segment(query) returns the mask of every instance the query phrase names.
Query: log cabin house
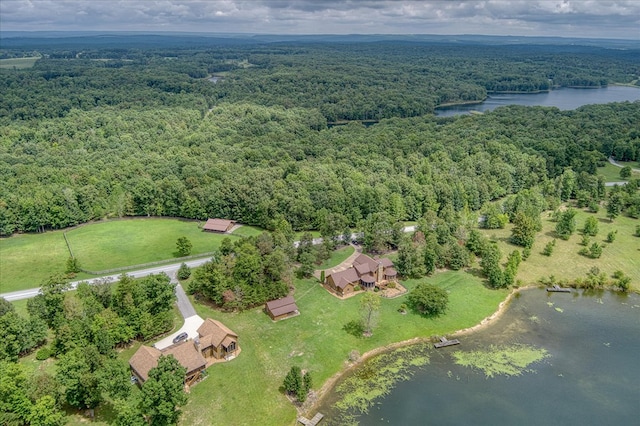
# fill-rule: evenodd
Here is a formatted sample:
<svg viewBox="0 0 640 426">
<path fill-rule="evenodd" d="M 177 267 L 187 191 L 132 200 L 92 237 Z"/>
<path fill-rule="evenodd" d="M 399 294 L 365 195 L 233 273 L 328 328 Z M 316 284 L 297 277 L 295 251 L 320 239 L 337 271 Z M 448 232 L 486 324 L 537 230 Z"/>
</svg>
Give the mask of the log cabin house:
<svg viewBox="0 0 640 426">
<path fill-rule="evenodd" d="M 283 298 L 270 301 L 266 303 L 265 308 L 266 313 L 270 316 L 272 320 L 276 321 L 298 315 L 299 311 L 294 299 L 291 295 Z"/>
<path fill-rule="evenodd" d="M 354 260 L 353 265 L 345 270 L 330 274 L 326 279 L 326 284 L 329 289 L 342 296 L 355 292 L 356 285 L 365 290 L 372 290 L 377 286 L 379 287 L 389 282 L 397 280 L 397 273 L 391 260 L 387 258 L 378 259 L 374 259 L 362 253 Z"/>
</svg>

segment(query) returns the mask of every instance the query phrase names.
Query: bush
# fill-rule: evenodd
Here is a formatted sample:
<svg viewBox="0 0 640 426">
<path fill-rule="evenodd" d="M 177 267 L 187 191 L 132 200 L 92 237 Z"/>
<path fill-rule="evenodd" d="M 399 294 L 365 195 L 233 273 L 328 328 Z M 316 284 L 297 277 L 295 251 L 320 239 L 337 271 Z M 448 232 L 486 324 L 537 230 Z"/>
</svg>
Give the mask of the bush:
<svg viewBox="0 0 640 426">
<path fill-rule="evenodd" d="M 446 311 L 448 303 L 448 296 L 447 292 L 439 287 L 425 283 L 421 283 L 410 292 L 407 298 L 410 306 L 419 313 L 429 316 L 438 316 Z"/>
<path fill-rule="evenodd" d="M 191 274 L 191 269 L 185 264 L 187 263 L 182 263 L 177 273 L 177 276 L 179 280 L 185 280 L 189 278 Z"/>
<path fill-rule="evenodd" d="M 635 234 L 636 237 L 640 237 L 640 225 L 636 225 Z"/>
<path fill-rule="evenodd" d="M 617 230 L 613 231 L 612 231 L 607 234 L 607 240 L 605 240 L 609 243 L 613 243 L 615 241 L 617 234 Z"/>
<path fill-rule="evenodd" d="M 553 252 L 553 250 L 556 244 L 556 240 L 554 238 L 552 241 L 548 242 L 545 246 L 544 250 L 543 250 L 542 254 L 546 256 L 551 256 Z"/>
<path fill-rule="evenodd" d="M 53 351 L 48 347 L 44 347 L 37 351 L 36 355 L 36 359 L 40 361 L 43 361 L 49 358 L 53 355 Z"/>
</svg>

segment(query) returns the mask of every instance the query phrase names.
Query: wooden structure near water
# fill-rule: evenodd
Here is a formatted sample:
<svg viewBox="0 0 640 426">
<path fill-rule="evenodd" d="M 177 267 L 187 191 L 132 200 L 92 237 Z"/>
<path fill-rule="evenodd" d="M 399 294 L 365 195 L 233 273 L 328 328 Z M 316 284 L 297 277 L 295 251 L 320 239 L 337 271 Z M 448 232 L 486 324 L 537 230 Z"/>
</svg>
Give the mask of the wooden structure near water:
<svg viewBox="0 0 640 426">
<path fill-rule="evenodd" d="M 306 426 L 315 426 L 324 418 L 323 414 L 318 412 L 314 417 L 310 420 L 303 416 L 298 417 L 298 422 Z"/>
<path fill-rule="evenodd" d="M 448 340 L 445 336 L 439 338 L 440 342 L 435 343 L 434 346 L 436 348 L 440 348 L 460 344 L 460 341 L 457 339 Z"/>
<path fill-rule="evenodd" d="M 552 287 L 547 287 L 546 290 L 548 292 L 553 292 L 570 293 L 571 291 L 571 289 L 569 288 L 565 288 L 557 286 L 559 285 L 555 285 Z"/>
</svg>

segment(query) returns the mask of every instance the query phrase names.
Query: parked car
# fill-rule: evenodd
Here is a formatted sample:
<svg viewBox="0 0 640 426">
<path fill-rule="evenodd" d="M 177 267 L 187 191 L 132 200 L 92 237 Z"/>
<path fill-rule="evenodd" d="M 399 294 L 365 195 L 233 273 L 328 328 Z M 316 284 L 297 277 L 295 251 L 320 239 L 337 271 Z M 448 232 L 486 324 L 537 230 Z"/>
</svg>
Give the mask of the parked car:
<svg viewBox="0 0 640 426">
<path fill-rule="evenodd" d="M 184 341 L 188 339 L 188 334 L 185 332 L 179 334 L 173 339 L 173 343 L 175 344 Z"/>
</svg>

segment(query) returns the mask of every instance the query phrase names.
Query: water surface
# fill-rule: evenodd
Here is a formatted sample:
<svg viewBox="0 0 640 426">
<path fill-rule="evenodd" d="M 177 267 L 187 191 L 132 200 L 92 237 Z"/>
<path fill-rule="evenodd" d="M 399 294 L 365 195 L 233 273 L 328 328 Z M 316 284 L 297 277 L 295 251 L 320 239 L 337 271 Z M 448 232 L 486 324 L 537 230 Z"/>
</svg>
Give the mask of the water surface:
<svg viewBox="0 0 640 426">
<path fill-rule="evenodd" d="M 587 104 L 602 104 L 607 103 L 640 100 L 640 87 L 618 86 L 609 86 L 604 88 L 594 89 L 579 89 L 563 88 L 547 92 L 532 94 L 492 94 L 483 102 L 479 104 L 451 106 L 436 109 L 436 115 L 444 117 L 469 113 L 473 111 L 482 112 L 492 110 L 499 106 L 512 105 L 537 106 L 552 106 L 564 110 L 571 110 Z"/>
<path fill-rule="evenodd" d="M 640 296 L 603 292 L 595 294 L 547 294 L 543 289 L 525 290 L 513 301 L 503 317 L 487 328 L 462 338 L 462 345 L 431 351 L 431 363 L 417 370 L 411 380 L 400 383 L 366 415 L 357 416 L 361 425 L 638 425 L 640 412 Z M 549 357 L 532 365 L 519 376 L 487 378 L 483 372 L 454 364 L 451 353 L 458 350 L 482 350 L 494 345 L 524 344 L 547 350 Z M 322 407 L 331 415 L 329 407 Z"/>
</svg>

